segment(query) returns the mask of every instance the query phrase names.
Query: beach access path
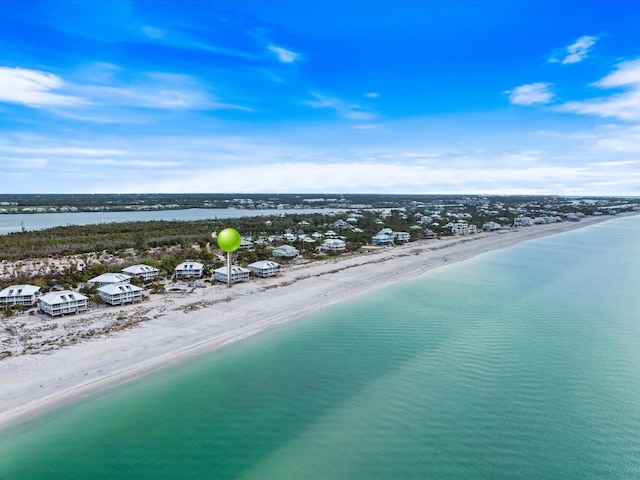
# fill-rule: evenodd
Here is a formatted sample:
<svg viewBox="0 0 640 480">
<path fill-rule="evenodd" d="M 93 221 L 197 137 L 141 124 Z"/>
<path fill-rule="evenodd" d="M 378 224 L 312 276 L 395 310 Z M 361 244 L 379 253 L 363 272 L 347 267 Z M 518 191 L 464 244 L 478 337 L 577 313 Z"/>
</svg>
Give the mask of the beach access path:
<svg viewBox="0 0 640 480">
<path fill-rule="evenodd" d="M 235 284 L 229 289 L 222 285 L 211 285 L 185 293 L 152 294 L 151 300 L 132 306 L 109 309 L 110 315 L 133 315 L 136 309 L 143 309 L 146 320 L 131 328 L 82 340 L 78 343 L 44 353 L 13 356 L 0 360 L 0 428 L 6 427 L 61 404 L 140 376 L 165 366 L 247 337 L 267 328 L 361 293 L 368 289 L 459 262 L 485 252 L 507 247 L 528 240 L 592 225 L 616 217 L 588 217 L 579 222 L 567 222 L 516 228 L 501 232 L 484 232 L 468 236 L 419 241 L 397 246 L 369 250 L 364 254 L 329 257 L 325 260 L 287 268 L 277 277 Z M 81 320 L 83 315 L 98 315 L 94 312 L 72 316 Z"/>
</svg>

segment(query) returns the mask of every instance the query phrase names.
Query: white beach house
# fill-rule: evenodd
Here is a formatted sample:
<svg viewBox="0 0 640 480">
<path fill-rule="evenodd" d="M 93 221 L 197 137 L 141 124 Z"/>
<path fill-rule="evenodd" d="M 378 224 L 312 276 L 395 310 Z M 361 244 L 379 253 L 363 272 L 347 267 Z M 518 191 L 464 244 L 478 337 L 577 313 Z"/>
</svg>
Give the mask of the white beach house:
<svg viewBox="0 0 640 480">
<path fill-rule="evenodd" d="M 159 269 L 148 265 L 142 264 L 138 264 L 127 267 L 121 270 L 126 274 L 135 277 L 142 278 L 143 280 L 147 280 L 157 278 L 159 274 Z"/>
<path fill-rule="evenodd" d="M 44 312 L 52 316 L 63 315 L 69 313 L 74 313 L 87 310 L 87 303 L 88 297 L 76 292 L 65 290 L 63 291 L 51 292 L 39 298 L 39 309 Z"/>
<path fill-rule="evenodd" d="M 489 221 L 490 222 L 485 222 L 481 228 L 485 231 L 494 231 L 498 230 L 503 227 L 498 223 L 497 222 Z"/>
<path fill-rule="evenodd" d="M 274 257 L 295 257 L 299 254 L 299 250 L 292 246 L 288 245 L 283 245 L 276 248 L 271 252 Z"/>
<path fill-rule="evenodd" d="M 119 273 L 106 273 L 90 279 L 87 283 L 87 285 L 100 287 L 111 284 L 125 283 L 129 283 L 131 278 L 130 276 L 125 274 Z"/>
<path fill-rule="evenodd" d="M 37 299 L 37 295 L 40 290 L 40 286 L 26 285 L 16 285 L 7 287 L 0 292 L 0 306 L 13 305 L 20 305 L 29 307 L 35 305 Z"/>
<path fill-rule="evenodd" d="M 451 232 L 455 235 L 467 235 L 469 232 L 469 224 L 465 221 L 458 221 L 451 224 L 450 223 Z"/>
<path fill-rule="evenodd" d="M 202 263 L 191 261 L 187 262 L 184 262 L 175 267 L 174 271 L 176 276 L 183 277 L 193 277 L 200 278 L 203 274 L 204 266 Z"/>
<path fill-rule="evenodd" d="M 346 244 L 344 240 L 338 239 L 326 239 L 320 248 L 327 251 L 344 251 L 346 248 Z"/>
<path fill-rule="evenodd" d="M 393 232 L 392 235 L 395 241 L 402 242 L 409 242 L 410 240 L 410 233 L 406 232 L 401 232 L 397 231 L 399 232 Z"/>
<path fill-rule="evenodd" d="M 117 305 L 134 302 L 142 300 L 142 288 L 135 285 L 127 284 L 111 284 L 98 288 L 98 292 L 101 298 L 106 302 L 112 305 Z"/>
<path fill-rule="evenodd" d="M 242 267 L 238 266 L 231 266 L 231 282 L 233 283 L 243 281 L 249 279 L 250 273 L 251 271 Z M 223 283 L 227 283 L 227 265 L 214 270 L 214 279 Z"/>
<path fill-rule="evenodd" d="M 265 260 L 261 260 L 248 265 L 249 269 L 259 277 L 269 277 L 274 276 L 278 274 L 280 270 L 280 265 L 276 262 Z"/>
<path fill-rule="evenodd" d="M 529 226 L 533 225 L 533 219 L 529 217 L 517 217 L 513 219 L 515 220 L 514 221 L 513 225 L 517 227 L 518 226 Z"/>
</svg>

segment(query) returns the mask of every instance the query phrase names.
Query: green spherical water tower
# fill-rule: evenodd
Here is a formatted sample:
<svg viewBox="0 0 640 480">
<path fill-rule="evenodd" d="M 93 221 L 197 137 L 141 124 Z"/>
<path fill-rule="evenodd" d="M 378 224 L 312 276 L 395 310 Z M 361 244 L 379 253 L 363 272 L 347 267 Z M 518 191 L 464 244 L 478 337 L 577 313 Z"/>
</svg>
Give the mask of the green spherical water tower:
<svg viewBox="0 0 640 480">
<path fill-rule="evenodd" d="M 223 251 L 227 252 L 227 285 L 229 289 L 231 287 L 232 265 L 232 253 L 238 249 L 241 243 L 241 236 L 238 231 L 232 228 L 225 228 L 217 235 L 217 241 L 218 245 Z"/>
</svg>

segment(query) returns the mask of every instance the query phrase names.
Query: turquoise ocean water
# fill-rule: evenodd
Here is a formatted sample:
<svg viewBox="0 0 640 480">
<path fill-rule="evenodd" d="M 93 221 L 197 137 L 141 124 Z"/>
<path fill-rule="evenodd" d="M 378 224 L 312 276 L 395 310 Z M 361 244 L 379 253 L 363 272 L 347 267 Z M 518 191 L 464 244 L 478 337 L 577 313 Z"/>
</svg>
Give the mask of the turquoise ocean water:
<svg viewBox="0 0 640 480">
<path fill-rule="evenodd" d="M 640 479 L 640 217 L 628 217 L 517 245 L 427 273 L 421 277 L 386 286 L 216 351 L 78 401 L 0 433 L 0 479 L 598 479 Z"/>
</svg>

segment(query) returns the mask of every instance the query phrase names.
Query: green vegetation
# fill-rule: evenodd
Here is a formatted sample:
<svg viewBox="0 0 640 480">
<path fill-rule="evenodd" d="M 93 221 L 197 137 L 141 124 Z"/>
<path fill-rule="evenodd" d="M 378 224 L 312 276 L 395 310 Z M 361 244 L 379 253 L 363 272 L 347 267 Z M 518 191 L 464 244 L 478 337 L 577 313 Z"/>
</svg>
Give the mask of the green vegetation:
<svg viewBox="0 0 640 480">
<path fill-rule="evenodd" d="M 30 283 L 38 285 L 45 291 L 55 285 L 78 289 L 92 277 L 138 263 L 145 263 L 160 269 L 162 276 L 171 277 L 175 266 L 186 260 L 201 261 L 205 266 L 205 276 L 224 264 L 224 253 L 217 246 L 212 234 L 228 227 L 237 229 L 244 238 L 255 242 L 250 249 L 241 248 L 236 254 L 236 263 L 245 266 L 258 260 L 271 258 L 271 247 L 290 243 L 307 259 L 354 252 L 371 243 L 371 238 L 384 228 L 410 234 L 410 241 L 419 240 L 427 229 L 433 237 L 451 235 L 452 222 L 465 221 L 481 229 L 484 222 L 494 222 L 509 227 L 517 216 L 544 217 L 562 221 L 568 212 L 580 215 L 607 214 L 612 210 L 627 211 L 640 209 L 631 199 L 590 199 L 580 200 L 550 196 L 469 196 L 349 195 L 347 199 L 338 195 L 246 195 L 242 196 L 198 194 L 180 195 L 0 195 L 0 205 L 34 205 L 111 206 L 171 204 L 177 208 L 220 205 L 247 208 L 272 207 L 276 205 L 325 206 L 332 205 L 346 211 L 338 215 L 318 208 L 318 212 L 269 216 L 250 216 L 224 220 L 128 222 L 59 227 L 38 231 L 26 231 L 0 235 L 0 262 L 11 262 L 38 259 L 29 273 L 8 275 L 0 263 L 0 275 L 6 275 L 0 285 L 10 283 Z M 346 243 L 346 253 L 321 252 L 317 249 L 322 242 L 304 242 L 301 236 L 311 237 L 316 232 L 324 233 L 331 230 Z M 69 266 L 62 271 L 48 267 L 51 260 L 62 257 L 69 259 Z M 161 287 L 155 283 L 151 289 L 157 292 Z"/>
</svg>

